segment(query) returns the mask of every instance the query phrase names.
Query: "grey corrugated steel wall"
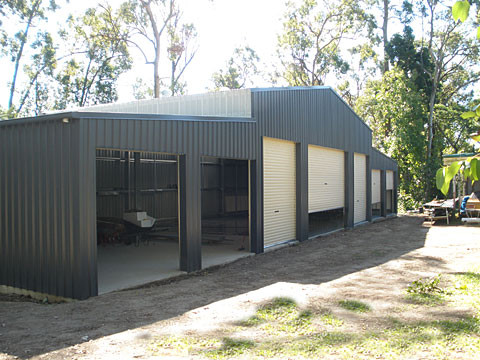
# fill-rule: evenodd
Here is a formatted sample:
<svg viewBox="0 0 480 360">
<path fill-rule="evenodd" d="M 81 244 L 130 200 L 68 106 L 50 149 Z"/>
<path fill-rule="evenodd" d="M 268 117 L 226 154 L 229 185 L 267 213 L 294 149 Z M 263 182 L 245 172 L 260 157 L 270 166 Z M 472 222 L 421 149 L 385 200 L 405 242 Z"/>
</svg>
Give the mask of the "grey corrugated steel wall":
<svg viewBox="0 0 480 360">
<path fill-rule="evenodd" d="M 59 120 L 52 120 L 44 122 L 3 122 L 0 128 L 0 233 L 1 243 L 0 262 L 2 267 L 0 283 L 8 286 L 73 298 L 85 298 L 97 292 L 96 275 L 96 250 L 90 244 L 85 244 L 84 239 L 91 237 L 94 230 L 87 221 L 90 202 L 94 199 L 94 189 L 91 185 L 94 180 L 94 167 L 84 167 L 96 155 L 86 151 L 82 145 L 85 139 L 80 120 L 64 123 Z"/>
<path fill-rule="evenodd" d="M 353 151 L 369 155 L 372 168 L 397 168 L 393 161 L 371 150 L 371 131 L 330 88 L 314 89 L 252 90 L 252 120 L 245 119 L 184 116 L 153 116 L 125 114 L 85 113 L 67 113 L 30 120 L 0 122 L 0 201 L 1 267 L 0 284 L 81 299 L 97 294 L 96 251 L 96 149 L 106 149 L 169 153 L 179 155 L 180 182 L 179 187 L 181 254 L 180 264 L 182 270 L 198 270 L 201 266 L 201 194 L 200 190 L 201 156 L 208 156 L 251 160 L 251 207 L 252 251 L 263 252 L 263 187 L 262 138 L 266 136 L 299 142 L 304 150 L 308 144 L 337 148 L 346 151 L 346 158 L 353 163 Z M 308 225 L 308 198 L 300 196 L 297 224 Z M 297 169 L 301 179 L 298 191 L 308 191 L 308 182 L 305 175 L 308 154 L 303 151 L 301 166 Z M 298 231 L 299 241 L 308 235 L 308 228 Z M 347 207 L 354 193 L 347 192 Z M 70 123 L 62 123 L 62 117 L 70 118 Z"/>
<path fill-rule="evenodd" d="M 166 116 L 144 117 L 118 114 L 74 113 L 65 113 L 30 119 L 0 122 L 1 152 L 2 160 L 0 178 L 0 222 L 2 271 L 0 277 L 0 284 L 65 297 L 81 299 L 97 294 L 96 249 L 96 150 L 100 148 L 168 153 L 173 154 L 187 154 L 183 171 L 190 174 L 184 187 L 188 204 L 184 202 L 184 232 L 189 238 L 184 237 L 182 269 L 195 270 L 201 266 L 200 245 L 200 163 L 196 164 L 201 155 L 245 159 L 255 159 L 256 147 L 254 134 L 255 123 L 244 119 Z M 68 123 L 61 122 L 64 117 L 70 119 Z"/>
<path fill-rule="evenodd" d="M 378 149 L 372 148 L 371 151 L 371 164 L 372 162 L 371 169 L 387 170 L 398 171 L 398 166 L 396 162 L 395 161 L 379 151 Z"/>
<path fill-rule="evenodd" d="M 127 116 L 123 119 L 121 114 L 98 114 L 94 113 L 77 115 L 84 118 L 89 127 L 95 130 L 97 148 L 130 150 L 152 152 L 160 152 L 172 154 L 183 154 L 188 153 L 197 148 L 201 156 L 209 156 L 229 158 L 250 159 L 254 158 L 256 154 L 256 148 L 254 136 L 255 122 L 250 120 L 230 118 L 187 117 L 175 116 L 154 116 L 147 118 Z"/>
<path fill-rule="evenodd" d="M 360 153 L 369 155 L 371 147 L 371 130 L 335 92 L 329 88 L 309 89 L 305 89 L 252 91 L 253 100 L 253 114 L 258 123 L 259 135 L 322 146 Z"/>
<path fill-rule="evenodd" d="M 308 152 L 306 148 L 309 144 L 339 149 L 346 152 L 346 173 L 353 175 L 353 152 L 367 154 L 369 167 L 373 160 L 371 156 L 372 131 L 330 87 L 318 87 L 320 88 L 262 89 L 252 90 L 252 113 L 258 124 L 257 144 L 258 152 L 258 158 L 262 159 L 262 137 L 271 137 L 297 142 L 297 150 L 304 149 L 301 156 L 297 156 L 297 179 L 302 180 L 297 182 L 297 240 L 305 240 L 308 236 L 308 199 L 301 195 L 308 194 L 308 179 L 304 177 L 308 172 Z M 353 176 L 346 176 L 346 227 L 353 227 Z M 257 161 L 257 193 L 262 194 L 258 197 L 256 205 L 259 212 L 263 213 L 263 168 L 262 161 Z M 257 223 L 257 239 L 263 239 L 263 218 L 258 218 Z M 371 219 L 371 193 L 367 190 L 367 219 Z M 263 244 L 259 243 L 256 248 L 257 252 L 262 250 Z"/>
</svg>

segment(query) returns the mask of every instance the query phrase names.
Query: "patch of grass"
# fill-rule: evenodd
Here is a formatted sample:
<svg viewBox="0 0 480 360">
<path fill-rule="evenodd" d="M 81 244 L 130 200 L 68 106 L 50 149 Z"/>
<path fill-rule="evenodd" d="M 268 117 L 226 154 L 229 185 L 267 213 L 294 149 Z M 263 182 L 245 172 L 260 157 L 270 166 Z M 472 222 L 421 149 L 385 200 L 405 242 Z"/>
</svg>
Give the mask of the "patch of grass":
<svg viewBox="0 0 480 360">
<path fill-rule="evenodd" d="M 166 337 L 161 337 L 154 340 L 149 347 L 149 351 L 155 355 L 160 355 L 164 351 L 173 350 L 176 352 L 187 355 L 192 354 L 198 353 L 200 351 L 207 349 L 217 348 L 221 346 L 222 342 L 215 338 L 201 337 L 187 336 L 189 337 L 179 336 L 164 336 Z"/>
<path fill-rule="evenodd" d="M 222 346 L 220 348 L 204 352 L 205 355 L 210 358 L 215 359 L 232 358 L 232 357 L 241 355 L 255 347 L 255 343 L 250 340 L 235 339 L 229 338 L 224 338 Z"/>
<path fill-rule="evenodd" d="M 254 326 L 253 324 L 255 324 L 263 331 L 270 335 L 303 335 L 311 333 L 315 330 L 311 327 L 313 314 L 308 310 L 300 311 L 294 301 L 288 298 L 275 298 L 273 301 L 260 307 L 257 311 L 255 315 L 246 321 L 247 325 Z"/>
<path fill-rule="evenodd" d="M 477 358 L 480 353 L 480 274 L 477 270 L 452 276 L 452 286 L 439 293 L 422 291 L 407 294 L 423 302 L 422 305 L 443 301 L 473 306 L 472 310 L 478 309 L 471 315 L 460 315 L 444 320 L 407 322 L 394 318 L 386 318 L 387 326 L 377 327 L 375 331 L 346 331 L 351 328 L 348 320 L 338 319 L 332 315 L 329 309 L 318 308 L 312 311 L 299 309 L 293 300 L 286 298 L 277 298 L 258 308 L 254 316 L 244 321 L 242 326 L 227 328 L 221 337 L 214 335 L 203 337 L 188 336 L 180 337 L 166 337 L 152 341 L 151 352 L 156 355 L 203 357 L 214 359 L 249 358 L 324 358 L 346 359 L 369 358 L 386 358 L 390 359 L 421 358 L 449 359 L 458 357 L 465 358 Z M 343 308 L 357 312 L 367 312 L 371 310 L 369 305 L 355 300 L 344 300 L 338 303 Z M 423 306 L 404 304 L 421 313 Z M 255 339 L 247 338 L 253 331 Z M 327 327 L 336 325 L 336 329 Z"/>
<path fill-rule="evenodd" d="M 457 333 L 466 334 L 473 334 L 480 335 L 480 321 L 478 317 L 468 316 L 457 321 L 447 320 L 440 320 L 435 322 L 434 325 L 440 329 L 446 334 L 459 334 Z"/>
<path fill-rule="evenodd" d="M 265 322 L 265 320 L 258 317 L 259 316 L 254 315 L 247 319 L 239 322 L 238 321 L 238 325 L 241 327 L 254 327 L 259 325 Z"/>
<path fill-rule="evenodd" d="M 365 313 L 371 311 L 371 307 L 367 304 L 356 300 L 340 300 L 338 303 L 340 307 L 344 308 L 344 309 L 359 313 Z"/>
<path fill-rule="evenodd" d="M 407 301 L 418 305 L 435 306 L 444 304 L 446 300 L 442 294 L 413 294 L 407 293 L 405 297 Z"/>
<path fill-rule="evenodd" d="M 255 316 L 259 319 L 265 321 L 284 321 L 293 320 L 298 314 L 297 310 L 297 306 L 294 300 L 287 298 L 276 298 L 271 302 L 264 305 L 258 309 Z"/>
<path fill-rule="evenodd" d="M 343 320 L 340 319 L 333 315 L 330 310 L 326 309 L 322 309 L 319 311 L 317 310 L 314 315 L 315 318 L 319 320 L 322 324 L 334 327 L 340 327 L 344 324 Z"/>
<path fill-rule="evenodd" d="M 449 289 L 449 298 L 451 302 L 465 304 L 470 306 L 476 311 L 478 316 L 480 316 L 480 267 L 479 267 L 472 270 L 472 271 L 455 274 L 453 277 L 453 281 L 455 285 Z"/>
<path fill-rule="evenodd" d="M 320 317 L 320 318 L 322 322 L 326 325 L 329 325 L 335 327 L 340 327 L 345 323 L 340 319 L 339 319 L 334 316 L 330 314 L 325 314 Z"/>
</svg>

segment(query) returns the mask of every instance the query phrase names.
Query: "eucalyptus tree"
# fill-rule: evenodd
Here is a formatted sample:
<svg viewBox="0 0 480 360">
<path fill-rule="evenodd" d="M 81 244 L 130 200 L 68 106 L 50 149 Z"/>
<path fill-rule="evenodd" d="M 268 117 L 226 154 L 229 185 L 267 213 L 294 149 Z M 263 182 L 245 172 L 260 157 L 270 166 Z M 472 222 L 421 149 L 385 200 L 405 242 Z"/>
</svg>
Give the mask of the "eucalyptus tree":
<svg viewBox="0 0 480 360">
<path fill-rule="evenodd" d="M 253 84 L 253 78 L 260 74 L 258 66 L 260 59 L 255 50 L 248 46 L 235 48 L 233 54 L 227 62 L 225 69 L 221 69 L 212 75 L 212 80 L 217 91 L 224 88 L 231 89 L 240 89 Z"/>
<path fill-rule="evenodd" d="M 117 99 L 116 81 L 121 74 L 130 69 L 132 61 L 129 55 L 127 41 L 129 37 L 129 32 L 126 26 L 125 9 L 121 7 L 115 11 L 108 5 L 100 5 L 96 8 L 89 8 L 82 16 L 69 18 L 67 30 L 61 31 L 60 35 L 64 42 L 71 45 L 65 50 L 69 55 L 62 63 L 61 70 L 55 75 L 59 85 L 57 92 L 55 108 L 63 109 L 69 106 L 77 106 L 82 107 L 88 105 L 113 102 Z"/>
<path fill-rule="evenodd" d="M 31 94 L 32 89 L 38 82 L 38 78 L 43 74 L 52 74 L 56 65 L 56 51 L 51 34 L 44 29 L 47 22 L 49 14 L 53 14 L 58 8 L 56 0 L 32 0 L 16 1 L 8 0 L 1 3 L 0 9 L 1 23 L 8 22 L 10 27 L 18 26 L 17 31 L 7 32 L 4 28 L 0 30 L 0 37 L 1 55 L 9 60 L 13 64 L 13 69 L 9 83 L 8 102 L 6 113 L 6 117 L 14 117 L 21 113 Z"/>
<path fill-rule="evenodd" d="M 347 40 L 351 40 L 366 29 L 369 31 L 373 29 L 373 18 L 362 9 L 359 2 L 354 0 L 343 0 L 336 2 L 325 0 L 303 0 L 299 6 L 290 1 L 286 5 L 286 12 L 284 16 L 283 32 L 278 39 L 278 53 L 283 67 L 279 70 L 279 76 L 284 78 L 290 85 L 299 86 L 323 85 L 328 74 L 345 74 L 349 68 L 349 64 L 342 53 L 342 46 L 347 45 Z"/>
<path fill-rule="evenodd" d="M 198 48 L 196 43 L 197 33 L 194 25 L 190 23 L 182 23 L 182 13 L 179 9 L 168 24 L 168 45 L 167 52 L 171 67 L 170 70 L 170 79 L 168 87 L 171 95 L 183 94 L 186 86 L 186 83 L 180 80 L 186 69 L 193 59 Z"/>
<path fill-rule="evenodd" d="M 164 79 L 169 79 L 168 87 L 171 93 L 181 92 L 183 86 L 180 82 L 180 78 L 192 60 L 195 54 L 194 40 L 197 36 L 194 25 L 182 22 L 181 17 L 182 13 L 177 0 L 130 0 L 124 5 L 130 10 L 130 18 L 131 36 L 128 41 L 130 45 L 137 49 L 143 57 L 146 64 L 153 65 L 153 86 L 155 99 L 160 97 L 161 89 Z M 160 66 L 162 61 L 166 63 L 165 67 Z"/>
</svg>

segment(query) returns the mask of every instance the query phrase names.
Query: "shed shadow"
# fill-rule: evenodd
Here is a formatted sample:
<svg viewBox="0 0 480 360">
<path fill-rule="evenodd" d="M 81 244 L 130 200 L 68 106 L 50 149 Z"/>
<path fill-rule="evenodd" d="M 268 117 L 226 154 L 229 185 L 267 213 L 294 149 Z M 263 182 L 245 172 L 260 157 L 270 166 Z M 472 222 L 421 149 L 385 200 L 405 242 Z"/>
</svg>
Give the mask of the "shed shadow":
<svg viewBox="0 0 480 360">
<path fill-rule="evenodd" d="M 144 326 L 175 317 L 197 308 L 281 282 L 289 282 L 301 284 L 322 284 L 355 272 L 377 266 L 400 257 L 424 246 L 428 228 L 422 225 L 423 218 L 405 216 L 303 242 L 295 246 L 286 247 L 253 257 L 244 258 L 225 266 L 205 270 L 195 274 L 152 284 L 139 288 L 106 294 L 83 301 L 50 305 L 44 305 L 31 303 L 7 302 L 1 304 L 0 317 L 6 326 L 0 339 L 0 351 L 9 355 L 25 358 L 44 354 L 88 341 Z M 437 266 L 442 267 L 441 262 L 430 258 Z"/>
</svg>

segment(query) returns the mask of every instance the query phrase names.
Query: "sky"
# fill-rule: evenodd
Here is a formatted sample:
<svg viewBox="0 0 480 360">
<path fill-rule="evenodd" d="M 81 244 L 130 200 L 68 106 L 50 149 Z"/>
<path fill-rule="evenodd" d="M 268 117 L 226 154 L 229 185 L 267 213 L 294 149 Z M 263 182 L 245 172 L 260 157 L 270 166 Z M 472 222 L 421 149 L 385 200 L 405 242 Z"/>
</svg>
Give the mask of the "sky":
<svg viewBox="0 0 480 360">
<path fill-rule="evenodd" d="M 183 80 L 187 82 L 187 90 L 188 94 L 202 93 L 213 87 L 211 80 L 212 74 L 225 66 L 226 62 L 232 55 L 235 48 L 247 45 L 253 48 L 258 54 L 262 62 L 267 64 L 275 61 L 274 57 L 277 40 L 277 34 L 281 33 L 282 25 L 281 17 L 284 11 L 284 0 L 181 0 L 180 4 L 184 13 L 184 21 L 194 23 L 198 33 L 198 50 L 193 60 L 184 74 Z M 152 65 L 145 65 L 143 58 L 139 53 L 132 49 L 131 53 L 135 62 L 134 68 L 128 73 L 120 77 L 118 83 L 119 101 L 133 100 L 132 86 L 138 76 L 150 85 L 152 81 L 153 71 Z M 99 0 L 72 1 L 63 5 L 61 10 L 56 13 L 53 21 L 52 17 L 48 20 L 52 31 L 56 31 L 55 24 L 66 18 L 70 13 L 79 14 L 89 7 L 95 6 Z M 6 107 L 9 89 L 8 83 L 14 67 L 3 57 L 1 68 L 9 70 L 0 72 L 0 105 Z M 114 6 L 121 2 L 110 0 L 110 4 Z M 267 86 L 268 84 L 259 83 L 258 86 Z"/>
<path fill-rule="evenodd" d="M 235 48 L 246 45 L 252 47 L 258 54 L 262 62 L 269 63 L 273 62 L 277 40 L 277 34 L 281 33 L 282 25 L 281 18 L 284 11 L 284 0 L 216 0 L 212 1 L 204 0 L 184 0 L 184 5 L 185 20 L 194 23 L 197 29 L 199 47 L 194 60 L 190 65 L 185 75 L 188 85 L 189 93 L 198 93 L 205 92 L 206 87 L 212 87 L 211 78 L 212 73 L 224 67 L 226 62 L 232 55 Z"/>
</svg>

